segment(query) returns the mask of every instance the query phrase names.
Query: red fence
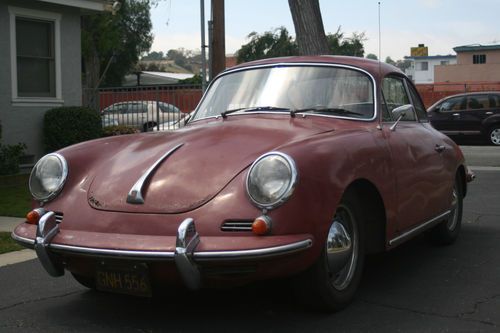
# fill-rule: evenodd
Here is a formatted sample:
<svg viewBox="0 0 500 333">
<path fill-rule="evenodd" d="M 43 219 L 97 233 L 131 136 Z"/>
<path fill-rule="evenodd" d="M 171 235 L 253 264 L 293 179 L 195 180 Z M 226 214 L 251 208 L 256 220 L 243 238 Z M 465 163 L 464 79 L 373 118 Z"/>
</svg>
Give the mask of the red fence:
<svg viewBox="0 0 500 333">
<path fill-rule="evenodd" d="M 416 86 L 418 91 L 423 99 L 424 104 L 427 108 L 439 100 L 447 96 L 463 93 L 470 92 L 493 91 L 500 91 L 500 82 L 486 82 L 482 83 L 446 83 L 424 84 L 417 84 Z"/>
<path fill-rule="evenodd" d="M 87 98 L 87 104 L 100 111 L 107 107 L 117 102 L 136 101 L 160 101 L 175 105 L 183 112 L 190 112 L 194 110 L 202 97 L 202 90 L 200 85 L 168 85 L 164 86 L 149 86 L 145 87 L 117 88 L 102 88 L 91 93 L 84 91 L 84 99 Z"/>
</svg>

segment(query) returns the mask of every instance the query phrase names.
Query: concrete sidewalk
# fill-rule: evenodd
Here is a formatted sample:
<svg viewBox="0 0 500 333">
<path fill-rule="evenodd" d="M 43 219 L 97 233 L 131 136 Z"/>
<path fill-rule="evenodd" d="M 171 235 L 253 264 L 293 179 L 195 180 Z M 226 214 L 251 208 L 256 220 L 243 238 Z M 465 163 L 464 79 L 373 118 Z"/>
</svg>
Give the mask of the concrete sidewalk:
<svg viewBox="0 0 500 333">
<path fill-rule="evenodd" d="M 26 220 L 24 218 L 8 217 L 0 216 L 0 232 L 12 232 L 15 228 L 15 227 L 21 223 Z"/>
<path fill-rule="evenodd" d="M 7 253 L 0 255 L 0 267 L 13 264 L 22 262 L 36 258 L 36 254 L 33 250 L 29 249 L 17 251 Z M 0 216 L 0 232 L 12 232 L 16 226 L 23 222 L 26 219 L 22 218 L 8 217 Z"/>
</svg>

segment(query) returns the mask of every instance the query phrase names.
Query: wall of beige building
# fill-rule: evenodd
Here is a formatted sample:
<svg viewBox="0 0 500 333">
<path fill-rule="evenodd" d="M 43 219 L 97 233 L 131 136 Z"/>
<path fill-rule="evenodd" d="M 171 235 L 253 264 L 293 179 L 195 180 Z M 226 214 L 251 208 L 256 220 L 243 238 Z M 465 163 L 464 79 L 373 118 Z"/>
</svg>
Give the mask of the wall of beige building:
<svg viewBox="0 0 500 333">
<path fill-rule="evenodd" d="M 437 66 L 435 68 L 435 83 L 446 82 L 457 82 L 461 83 L 480 82 L 500 82 L 500 63 L 492 64 L 486 63 L 488 64 L 471 64 L 463 65 L 455 64 L 457 65 Z"/>
<path fill-rule="evenodd" d="M 461 52 L 457 53 L 457 63 L 463 65 L 472 65 L 473 63 L 473 56 L 476 55 L 486 55 L 486 64 L 500 64 L 500 50 L 488 50 L 484 51 L 479 51 Z"/>
</svg>

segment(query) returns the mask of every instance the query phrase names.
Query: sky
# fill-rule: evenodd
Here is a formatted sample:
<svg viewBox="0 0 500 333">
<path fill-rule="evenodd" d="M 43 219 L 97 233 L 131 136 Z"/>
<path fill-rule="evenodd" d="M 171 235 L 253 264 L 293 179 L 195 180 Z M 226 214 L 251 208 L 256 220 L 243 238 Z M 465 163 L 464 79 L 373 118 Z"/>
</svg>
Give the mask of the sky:
<svg viewBox="0 0 500 333">
<path fill-rule="evenodd" d="M 500 25 L 498 13 L 500 13 L 500 0 L 380 0 L 381 34 L 381 60 L 390 56 L 394 61 L 410 55 L 410 48 L 424 43 L 429 49 L 429 55 L 442 55 L 455 54 L 452 47 L 474 44 L 500 44 Z M 261 33 L 283 26 L 294 36 L 295 32 L 287 0 L 225 0 L 225 8 L 226 54 L 234 53 L 248 41 L 247 36 L 253 31 Z M 166 52 L 171 49 L 183 48 L 193 50 L 200 50 L 201 40 L 200 0 L 162 0 L 150 11 L 155 39 L 150 51 L 161 51 Z M 360 33 L 364 32 L 367 38 L 365 42 L 365 56 L 370 53 L 379 55 L 378 0 L 319 0 L 325 32 L 335 33 L 340 26 L 346 37 L 355 32 Z M 205 21 L 210 19 L 210 0 L 205 0 Z"/>
</svg>

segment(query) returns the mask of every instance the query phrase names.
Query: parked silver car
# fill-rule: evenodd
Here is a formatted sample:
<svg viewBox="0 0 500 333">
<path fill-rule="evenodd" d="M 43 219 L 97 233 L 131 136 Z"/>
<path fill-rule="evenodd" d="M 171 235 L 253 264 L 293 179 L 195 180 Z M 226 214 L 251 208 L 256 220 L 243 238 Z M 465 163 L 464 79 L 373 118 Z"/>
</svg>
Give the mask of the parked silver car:
<svg viewBox="0 0 500 333">
<path fill-rule="evenodd" d="M 181 118 L 184 114 L 174 105 L 159 101 L 125 101 L 112 104 L 101 111 L 101 115 L 103 119 L 103 124 L 116 123 L 116 124 L 134 127 L 144 131 L 152 130 L 156 126 L 163 123 L 172 124 L 168 127 L 173 127 Z M 175 128 L 167 128 L 171 130 Z"/>
</svg>

